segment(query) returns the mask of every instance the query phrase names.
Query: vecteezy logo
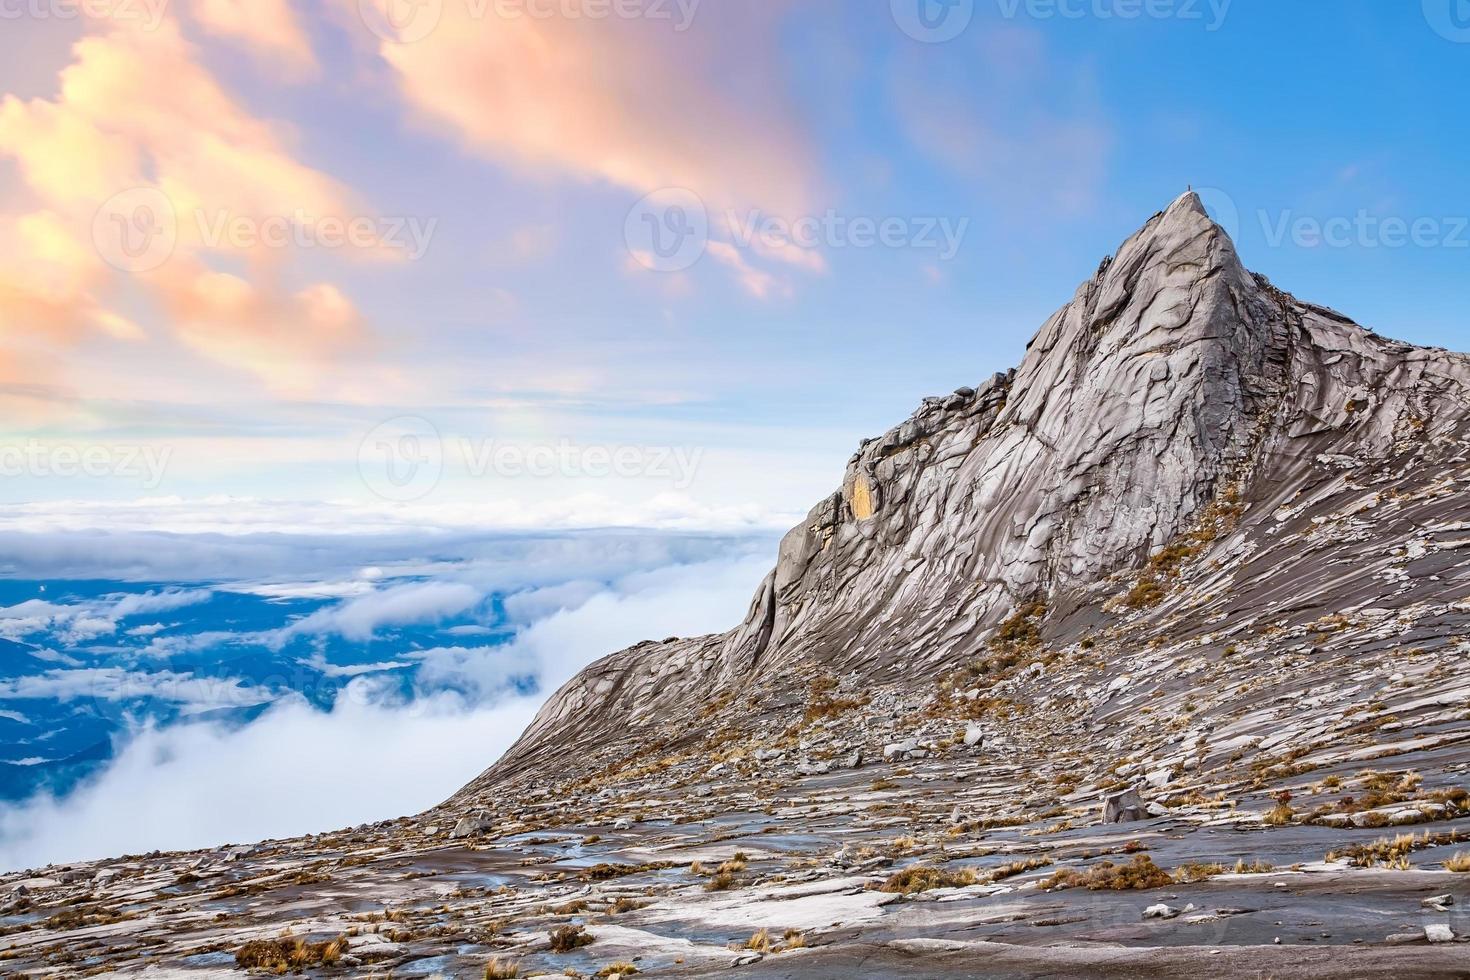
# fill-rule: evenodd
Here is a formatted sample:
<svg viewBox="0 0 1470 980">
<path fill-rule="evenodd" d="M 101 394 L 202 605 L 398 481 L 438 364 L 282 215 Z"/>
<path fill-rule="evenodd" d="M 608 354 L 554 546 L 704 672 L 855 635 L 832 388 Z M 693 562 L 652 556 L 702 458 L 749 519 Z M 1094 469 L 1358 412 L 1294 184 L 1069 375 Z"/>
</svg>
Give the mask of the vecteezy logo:
<svg viewBox="0 0 1470 980">
<path fill-rule="evenodd" d="M 359 446 L 358 457 L 359 474 L 368 489 L 383 499 L 396 502 L 408 502 L 422 499 L 437 487 L 443 472 L 443 444 L 438 430 L 428 421 L 420 417 L 404 416 L 380 424 L 366 435 Z"/>
<path fill-rule="evenodd" d="M 645 196 L 630 210 L 625 223 L 625 242 L 631 255 L 639 264 L 652 271 L 673 272 L 688 269 L 702 257 L 708 245 L 708 213 L 702 200 L 691 191 L 681 188 L 667 188 Z"/>
<path fill-rule="evenodd" d="M 358 5 L 361 19 L 371 32 L 389 43 L 410 44 L 424 39 L 436 29 L 442 16 L 444 0 L 359 0 Z"/>
<path fill-rule="evenodd" d="M 974 15 L 974 0 L 890 0 L 891 13 L 898 27 L 913 39 L 926 43 L 942 43 L 956 38 L 967 29 Z"/>
<path fill-rule="evenodd" d="M 1423 0 L 1424 17 L 1436 33 L 1453 42 L 1460 43 L 1470 43 L 1470 0 Z"/>
<path fill-rule="evenodd" d="M 1238 207 L 1232 197 L 1220 188 L 1195 188 L 1196 194 L 1204 205 L 1209 215 L 1226 233 L 1233 240 L 1239 239 L 1240 215 Z"/>
<path fill-rule="evenodd" d="M 132 273 L 142 273 L 158 268 L 170 258 L 177 244 L 178 228 L 176 213 L 170 199 L 155 187 L 140 187 L 120 192 L 107 200 L 94 215 L 92 230 L 94 246 L 104 260 L 119 270 Z"/>
</svg>

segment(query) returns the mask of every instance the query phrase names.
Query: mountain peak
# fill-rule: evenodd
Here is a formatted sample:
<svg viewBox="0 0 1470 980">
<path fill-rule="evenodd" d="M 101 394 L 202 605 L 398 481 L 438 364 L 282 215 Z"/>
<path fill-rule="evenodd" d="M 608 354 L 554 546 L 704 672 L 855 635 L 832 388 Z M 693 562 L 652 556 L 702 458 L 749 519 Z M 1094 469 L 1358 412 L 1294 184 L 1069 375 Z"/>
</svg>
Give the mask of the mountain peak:
<svg viewBox="0 0 1470 980">
<path fill-rule="evenodd" d="M 1208 217 L 1207 211 L 1200 196 L 1191 187 L 1176 198 L 1166 210 L 1165 214 L 1179 210 L 1191 211 L 1197 214 Z"/>
<path fill-rule="evenodd" d="M 1146 223 L 1041 327 L 1017 369 L 924 402 L 910 419 L 859 447 L 838 488 L 782 539 L 775 567 L 757 589 L 745 621 L 727 634 L 638 646 L 592 666 L 553 697 L 505 758 L 460 795 L 467 800 L 565 758 L 596 757 L 613 734 L 673 723 L 712 692 L 793 683 L 820 671 L 879 684 L 938 674 L 982 650 L 1001 632 L 1044 608 L 1059 635 L 1108 625 L 1120 584 L 1150 572 L 1159 555 L 1197 554 L 1200 527 L 1244 508 L 1287 508 L 1296 489 L 1317 478 L 1313 459 L 1381 460 L 1401 450 L 1405 432 L 1422 431 L 1427 417 L 1464 420 L 1470 369 L 1465 359 L 1384 341 L 1321 307 L 1300 303 L 1244 269 L 1230 240 L 1191 189 Z"/>
</svg>

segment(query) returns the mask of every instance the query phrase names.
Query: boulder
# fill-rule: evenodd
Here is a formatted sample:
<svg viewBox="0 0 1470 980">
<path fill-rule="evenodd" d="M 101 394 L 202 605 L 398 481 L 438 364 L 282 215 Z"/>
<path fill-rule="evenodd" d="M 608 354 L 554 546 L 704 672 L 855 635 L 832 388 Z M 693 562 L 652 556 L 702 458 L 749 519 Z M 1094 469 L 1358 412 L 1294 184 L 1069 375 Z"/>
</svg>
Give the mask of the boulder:
<svg viewBox="0 0 1470 980">
<path fill-rule="evenodd" d="M 1147 814 L 1143 800 L 1135 788 L 1130 788 L 1124 791 L 1104 797 L 1103 822 L 1108 824 L 1144 820 Z"/>
<path fill-rule="evenodd" d="M 487 813 L 481 810 L 477 810 L 460 818 L 451 832 L 451 839 L 462 839 L 477 836 L 491 829 L 493 822 Z"/>
<path fill-rule="evenodd" d="M 887 744 L 883 749 L 883 757 L 885 761 L 901 760 L 918 751 L 919 745 L 916 739 L 910 739 L 899 742 Z"/>
</svg>

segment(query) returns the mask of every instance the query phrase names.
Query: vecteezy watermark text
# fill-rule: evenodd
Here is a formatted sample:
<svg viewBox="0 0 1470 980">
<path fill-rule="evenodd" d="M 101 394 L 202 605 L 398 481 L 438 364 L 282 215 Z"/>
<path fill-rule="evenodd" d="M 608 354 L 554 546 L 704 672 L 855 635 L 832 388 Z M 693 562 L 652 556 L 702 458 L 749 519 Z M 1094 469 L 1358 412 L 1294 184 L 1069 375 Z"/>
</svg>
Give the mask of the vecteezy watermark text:
<svg viewBox="0 0 1470 980">
<path fill-rule="evenodd" d="M 181 242 L 213 250 L 300 249 L 335 249 L 370 250 L 416 260 L 426 255 L 438 226 L 437 217 L 315 214 L 302 207 L 289 214 L 242 214 L 226 209 L 178 211 L 169 197 L 156 187 L 135 187 L 114 195 L 100 206 L 93 219 L 92 238 L 99 255 L 115 268 L 132 273 L 150 272 L 168 262 Z"/>
<path fill-rule="evenodd" d="M 968 217 L 886 215 L 882 216 L 844 214 L 835 209 L 792 217 L 768 214 L 757 209 L 743 211 L 728 209 L 721 217 L 730 245 L 767 254 L 832 250 L 877 248 L 929 250 L 941 261 L 949 261 L 958 254 L 971 222 Z M 665 188 L 641 198 L 626 215 L 624 230 L 626 248 L 636 262 L 651 271 L 676 272 L 691 268 L 711 247 L 711 219 L 700 196 L 685 188 Z"/>
<path fill-rule="evenodd" d="M 0 444 L 0 477 L 121 479 L 135 481 L 148 490 L 156 489 L 162 483 L 172 456 L 172 446 L 130 445 L 126 446 L 57 444 L 29 438 L 23 442 Z"/>
<path fill-rule="evenodd" d="M 751 211 L 743 215 L 731 210 L 725 216 L 736 244 L 743 247 L 762 246 L 772 250 L 790 247 L 806 249 L 828 248 L 832 249 L 903 248 L 935 250 L 938 260 L 949 261 L 957 255 L 971 219 L 934 216 L 911 217 L 891 216 L 880 218 L 844 215 L 830 208 L 825 214 L 789 219 Z"/>
<path fill-rule="evenodd" d="M 432 422 L 414 415 L 387 420 L 370 431 L 359 444 L 358 469 L 364 483 L 374 494 L 391 501 L 408 502 L 423 499 L 437 488 L 446 471 L 457 471 L 471 479 L 505 478 L 510 479 L 635 479 L 667 482 L 676 491 L 692 486 L 704 456 L 703 448 L 617 444 L 581 444 L 568 439 L 532 442 L 460 437 L 446 442 Z"/>
<path fill-rule="evenodd" d="M 1470 215 L 1422 214 L 1385 214 L 1364 208 L 1336 213 L 1308 213 L 1292 208 L 1257 208 L 1252 211 L 1240 208 L 1229 193 L 1218 188 L 1197 188 L 1196 192 L 1210 215 L 1233 239 L 1252 222 L 1258 223 L 1262 239 L 1270 248 L 1395 249 L 1411 248 L 1434 249 L 1470 249 Z"/>
<path fill-rule="evenodd" d="M 564 438 L 554 444 L 523 445 L 490 439 L 477 441 L 461 438 L 458 447 L 468 475 L 478 478 L 489 476 L 546 478 L 557 477 L 602 479 L 613 478 L 667 480 L 677 490 L 687 489 L 693 482 L 704 453 L 702 448 L 621 445 L 580 445 Z"/>
<path fill-rule="evenodd" d="M 1070 20 L 1094 19 L 1099 20 L 1172 20 L 1202 23 L 1207 32 L 1219 31 L 1226 19 L 1234 0 L 995 0 L 1003 18 L 1012 20 L 1020 18 L 1039 20 L 1065 19 Z"/>
<path fill-rule="evenodd" d="M 21 20 L 25 19 L 70 21 L 85 17 L 92 20 L 107 20 L 140 24 L 143 30 L 156 30 L 164 17 L 169 0 L 0 0 L 0 20 Z"/>
<path fill-rule="evenodd" d="M 438 218 L 423 219 L 415 216 L 316 216 L 301 208 L 290 215 L 245 216 L 221 209 L 212 212 L 196 211 L 195 218 L 200 239 L 210 249 L 227 248 L 247 250 L 259 247 L 273 248 L 330 249 L 352 248 L 359 249 L 383 248 L 401 252 L 409 261 L 421 258 L 427 251 L 438 225 Z"/>
<path fill-rule="evenodd" d="M 1273 248 L 1288 244 L 1304 248 L 1440 248 L 1461 249 L 1470 248 L 1470 217 L 1464 216 L 1381 216 L 1361 208 L 1355 214 L 1326 217 L 1297 214 L 1289 210 L 1274 215 L 1264 210 L 1259 212 L 1262 231 L 1268 245 Z"/>
</svg>

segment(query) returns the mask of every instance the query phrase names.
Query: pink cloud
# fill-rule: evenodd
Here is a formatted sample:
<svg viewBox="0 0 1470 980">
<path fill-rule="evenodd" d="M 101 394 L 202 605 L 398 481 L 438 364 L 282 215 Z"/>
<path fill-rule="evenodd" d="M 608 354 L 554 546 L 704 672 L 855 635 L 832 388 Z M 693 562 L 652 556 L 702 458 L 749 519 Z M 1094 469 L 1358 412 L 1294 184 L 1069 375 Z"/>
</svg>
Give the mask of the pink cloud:
<svg viewBox="0 0 1470 980">
<path fill-rule="evenodd" d="M 777 29 L 793 0 L 763 0 L 759 3 L 698 5 L 687 30 L 678 30 L 675 3 L 647 7 L 671 12 L 671 19 L 513 15 L 489 5 L 445 3 L 435 28 L 410 44 L 384 40 L 378 51 L 395 72 L 405 99 L 421 123 L 444 128 L 473 150 L 537 178 L 558 174 L 608 182 L 638 196 L 675 187 L 695 192 L 709 209 L 711 228 L 725 229 L 725 214 L 753 210 L 788 219 L 810 213 L 819 183 L 814 153 L 783 87 Z M 752 269 L 748 255 L 728 264 L 751 293 L 769 293 L 769 275 Z M 753 249 L 762 258 L 813 270 L 822 268 L 821 256 Z"/>
<path fill-rule="evenodd" d="M 300 76 L 316 73 L 318 66 L 307 35 L 288 0 L 192 0 L 191 11 L 194 21 L 208 33 L 237 41 L 269 60 Z"/>
</svg>

